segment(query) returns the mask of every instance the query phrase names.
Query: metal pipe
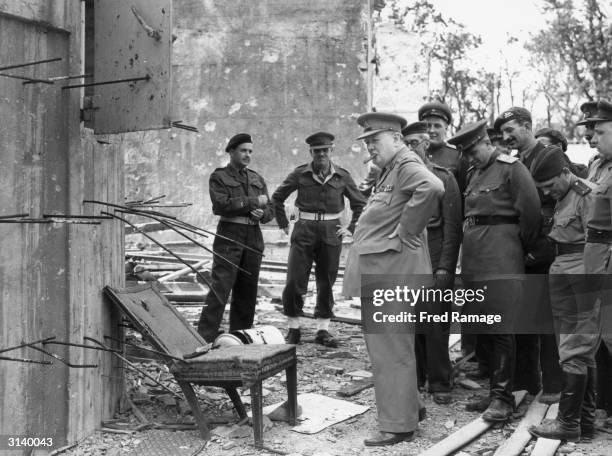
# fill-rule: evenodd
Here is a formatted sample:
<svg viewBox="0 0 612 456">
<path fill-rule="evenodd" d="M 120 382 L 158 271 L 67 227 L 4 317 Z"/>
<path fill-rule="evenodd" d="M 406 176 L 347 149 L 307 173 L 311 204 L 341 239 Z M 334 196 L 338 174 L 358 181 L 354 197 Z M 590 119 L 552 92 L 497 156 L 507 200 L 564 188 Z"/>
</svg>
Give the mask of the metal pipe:
<svg viewBox="0 0 612 456">
<path fill-rule="evenodd" d="M 10 69 L 18 68 L 46 63 L 57 61 L 61 61 L 63 59 L 60 57 L 56 57 L 58 58 L 54 58 L 42 60 L 23 63 L 4 66 L 0 67 L 0 71 L 2 71 Z"/>
<path fill-rule="evenodd" d="M 140 81 L 145 80 L 150 80 L 152 76 L 148 75 L 144 77 L 129 78 L 113 80 L 98 82 L 63 86 L 61 90 L 69 89 L 87 87 L 105 85 L 123 83 Z"/>
</svg>

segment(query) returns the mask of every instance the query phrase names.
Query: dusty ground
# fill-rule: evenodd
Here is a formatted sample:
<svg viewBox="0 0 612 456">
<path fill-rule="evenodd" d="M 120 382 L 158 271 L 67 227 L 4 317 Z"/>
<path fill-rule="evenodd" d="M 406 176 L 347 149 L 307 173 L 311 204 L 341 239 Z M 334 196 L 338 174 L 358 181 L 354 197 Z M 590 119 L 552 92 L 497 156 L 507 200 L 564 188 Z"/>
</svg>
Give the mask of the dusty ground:
<svg viewBox="0 0 612 456">
<path fill-rule="evenodd" d="M 265 443 L 271 450 L 254 449 L 250 426 L 233 426 L 233 436 L 226 435 L 227 425 L 234 425 L 238 420 L 223 389 L 199 387 L 199 396 L 208 413 L 229 424 L 216 424 L 216 432 L 226 436 L 214 435 L 197 454 L 216 455 L 257 455 L 283 453 L 308 456 L 339 455 L 377 455 L 390 454 L 415 455 L 477 417 L 476 413 L 466 412 L 464 408 L 466 401 L 475 394 L 485 394 L 485 389 L 471 391 L 458 386 L 453 390 L 453 402 L 448 406 L 441 406 L 434 403 L 428 393 L 422 393 L 427 409 L 427 419 L 420 424 L 415 440 L 390 447 L 371 450 L 362 444 L 365 436 L 376 429 L 376 415 L 373 389 L 369 388 L 354 396 L 346 399 L 371 408 L 363 414 L 329 427 L 317 434 L 309 435 L 295 433 L 284 422 L 273 422 L 264 434 Z M 314 320 L 303 333 L 303 343 L 298 346 L 298 388 L 300 393 L 314 392 L 336 398 L 338 389 L 352 381 L 348 373 L 358 370 L 369 370 L 370 366 L 360 326 L 348 324 L 334 323 L 333 331 L 338 333 L 342 343 L 340 349 L 329 349 L 314 344 Z M 167 433 L 162 429 L 131 431 L 141 425 L 131 410 L 116 415 L 117 423 L 105 423 L 130 434 L 99 431 L 76 446 L 63 452 L 66 456 L 103 455 L 119 456 L 131 454 L 153 433 Z M 142 375 L 129 372 L 126 381 L 128 393 L 137 407 L 151 423 L 192 423 L 194 419 L 183 401 L 178 402 L 169 394 Z M 492 455 L 496 447 L 511 434 L 525 408 L 520 407 L 516 420 L 500 429 L 491 430 L 463 450 L 462 455 Z M 594 442 L 563 446 L 560 450 L 573 456 L 584 455 L 612 456 L 612 433 L 600 432 Z M 264 381 L 264 406 L 286 399 L 282 375 Z M 166 368 L 157 361 L 138 363 L 141 367 L 174 390 L 178 390 Z M 267 301 L 258 311 L 259 324 L 278 324 L 281 319 L 275 305 Z M 192 440 L 192 446 L 186 445 L 180 454 L 195 454 L 203 444 L 193 444 L 196 431 L 184 431 Z M 191 309 L 185 315 L 192 320 L 198 310 Z M 460 355 L 458 346 L 451 351 L 453 359 Z M 248 391 L 243 391 L 245 402 L 249 402 Z"/>
</svg>

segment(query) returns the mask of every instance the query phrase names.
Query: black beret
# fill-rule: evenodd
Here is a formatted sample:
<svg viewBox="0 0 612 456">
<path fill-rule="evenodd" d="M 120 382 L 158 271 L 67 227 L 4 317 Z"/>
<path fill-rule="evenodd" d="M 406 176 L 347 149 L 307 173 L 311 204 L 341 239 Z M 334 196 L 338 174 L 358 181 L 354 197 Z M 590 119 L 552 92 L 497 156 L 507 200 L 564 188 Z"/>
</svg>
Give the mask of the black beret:
<svg viewBox="0 0 612 456">
<path fill-rule="evenodd" d="M 403 136 L 406 136 L 414 134 L 422 134 L 427 133 L 428 130 L 427 123 L 418 121 L 420 122 L 414 122 L 408 125 L 404 128 L 403 128 L 401 132 Z"/>
<path fill-rule="evenodd" d="M 579 107 L 584 116 L 582 120 L 575 125 L 589 125 L 594 123 L 586 120 L 594 116 L 597 111 L 597 107 L 598 101 L 590 101 L 584 103 Z"/>
<path fill-rule="evenodd" d="M 494 128 L 487 128 L 486 130 L 487 134 L 491 140 L 492 141 L 503 141 L 503 134 L 498 130 Z"/>
<path fill-rule="evenodd" d="M 531 167 L 532 176 L 535 182 L 543 182 L 553 178 L 561 174 L 564 168 L 568 167 L 568 163 L 567 158 L 559 146 L 555 145 L 548 146 L 537 154 Z"/>
<path fill-rule="evenodd" d="M 252 139 L 250 135 L 245 133 L 241 133 L 232 137 L 229 141 L 225 149 L 226 152 L 230 152 L 229 151 L 244 143 L 252 143 Z"/>
<path fill-rule="evenodd" d="M 461 153 L 466 152 L 482 140 L 487 137 L 486 127 L 487 123 L 486 119 L 476 122 L 467 124 L 456 133 L 453 137 L 448 140 L 448 143 L 456 146 L 457 150 Z"/>
<path fill-rule="evenodd" d="M 355 139 L 363 139 L 367 137 L 383 131 L 391 131 L 400 133 L 402 129 L 406 126 L 407 122 L 403 117 L 394 114 L 381 112 L 371 112 L 360 115 L 357 120 L 358 124 L 364 128 L 364 132 Z"/>
<path fill-rule="evenodd" d="M 439 117 L 447 122 L 447 124 L 450 124 L 452 120 L 452 116 L 450 108 L 445 103 L 437 101 L 433 101 L 425 104 L 419 108 L 418 113 L 418 118 L 420 122 L 425 118 L 431 116 Z"/>
<path fill-rule="evenodd" d="M 603 122 L 612 121 L 612 103 L 605 100 L 600 100 L 597 104 L 597 111 L 590 117 L 586 120 L 593 123 L 599 122 Z"/>
<path fill-rule="evenodd" d="M 309 145 L 311 149 L 324 148 L 328 148 L 332 146 L 335 138 L 332 134 L 325 132 L 318 132 L 313 134 L 306 138 L 305 142 Z"/>
<path fill-rule="evenodd" d="M 554 129 L 548 128 L 542 128 L 535 133 L 535 138 L 548 137 L 554 145 L 559 145 L 564 153 L 567 150 L 568 142 L 564 135 L 559 131 Z"/>
<path fill-rule="evenodd" d="M 512 120 L 526 121 L 531 123 L 532 121 L 531 113 L 527 109 L 520 107 L 512 107 L 500 114 L 496 119 L 494 123 L 494 128 L 501 131 L 501 126 L 505 123 Z"/>
</svg>

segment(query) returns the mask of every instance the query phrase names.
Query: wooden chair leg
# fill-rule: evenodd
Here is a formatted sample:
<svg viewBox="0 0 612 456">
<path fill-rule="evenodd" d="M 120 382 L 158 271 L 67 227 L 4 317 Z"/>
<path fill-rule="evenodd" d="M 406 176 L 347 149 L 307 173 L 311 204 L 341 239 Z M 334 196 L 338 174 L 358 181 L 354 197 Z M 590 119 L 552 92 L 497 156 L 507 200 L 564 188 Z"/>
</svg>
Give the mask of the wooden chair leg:
<svg viewBox="0 0 612 456">
<path fill-rule="evenodd" d="M 239 394 L 236 388 L 232 387 L 224 387 L 233 404 L 238 414 L 240 419 L 247 417 L 247 413 L 243 403 Z"/>
<path fill-rule="evenodd" d="M 288 397 L 287 401 L 288 405 L 288 414 L 289 424 L 294 427 L 297 423 L 297 410 L 298 406 L 297 397 L 297 364 L 295 364 L 290 367 L 286 369 L 286 377 L 287 393 Z"/>
<path fill-rule="evenodd" d="M 251 403 L 253 427 L 255 445 L 259 446 L 263 445 L 263 415 L 262 392 L 262 381 L 258 381 L 250 388 L 251 396 Z"/>
<path fill-rule="evenodd" d="M 208 423 L 204 414 L 201 409 L 196 395 L 194 390 L 189 382 L 178 381 L 178 383 L 181 388 L 192 411 L 200 433 L 200 436 L 205 440 L 210 440 L 210 432 L 208 428 Z"/>
</svg>

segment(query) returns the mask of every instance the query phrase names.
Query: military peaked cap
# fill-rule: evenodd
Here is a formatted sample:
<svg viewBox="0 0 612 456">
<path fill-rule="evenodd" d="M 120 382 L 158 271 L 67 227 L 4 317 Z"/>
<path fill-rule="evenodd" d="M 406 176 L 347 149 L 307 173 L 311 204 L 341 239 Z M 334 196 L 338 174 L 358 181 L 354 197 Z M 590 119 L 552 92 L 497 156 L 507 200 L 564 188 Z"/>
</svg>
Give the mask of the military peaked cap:
<svg viewBox="0 0 612 456">
<path fill-rule="evenodd" d="M 438 101 L 434 101 L 425 104 L 419 108 L 418 113 L 418 118 L 420 122 L 425 118 L 431 116 L 439 117 L 447 122 L 447 124 L 450 124 L 452 120 L 451 110 L 445 103 Z"/>
<path fill-rule="evenodd" d="M 612 103 L 605 100 L 600 100 L 597 104 L 597 111 L 590 117 L 586 120 L 592 123 L 612 121 Z"/>
<path fill-rule="evenodd" d="M 371 112 L 360 115 L 357 120 L 358 124 L 364 128 L 364 132 L 355 139 L 362 139 L 384 131 L 389 131 L 401 133 L 402 129 L 406 126 L 407 122 L 403 117 L 394 114 L 381 112 Z"/>
<path fill-rule="evenodd" d="M 406 136 L 414 134 L 423 134 L 427 133 L 428 127 L 427 129 L 427 124 L 424 122 L 419 122 L 414 122 L 408 125 L 404 128 L 403 128 L 401 132 L 403 136 Z"/>
<path fill-rule="evenodd" d="M 306 138 L 305 142 L 309 145 L 311 149 L 329 148 L 333 145 L 334 137 L 332 134 L 325 132 L 318 132 L 313 134 Z"/>
<path fill-rule="evenodd" d="M 449 143 L 456 146 L 457 150 L 461 153 L 467 152 L 468 150 L 487 137 L 486 124 L 487 126 L 487 120 L 482 120 L 477 122 L 467 124 L 456 133 L 453 137 L 448 140 Z"/>
</svg>

